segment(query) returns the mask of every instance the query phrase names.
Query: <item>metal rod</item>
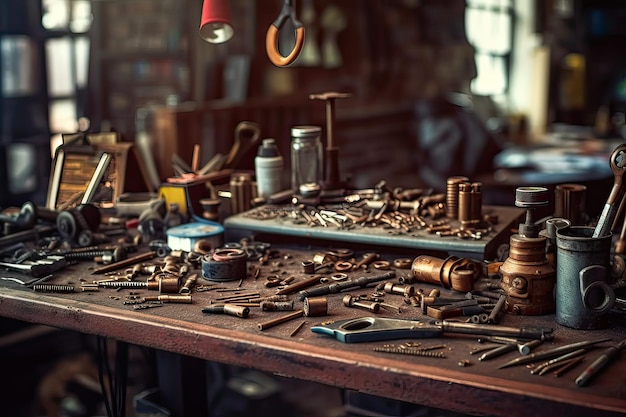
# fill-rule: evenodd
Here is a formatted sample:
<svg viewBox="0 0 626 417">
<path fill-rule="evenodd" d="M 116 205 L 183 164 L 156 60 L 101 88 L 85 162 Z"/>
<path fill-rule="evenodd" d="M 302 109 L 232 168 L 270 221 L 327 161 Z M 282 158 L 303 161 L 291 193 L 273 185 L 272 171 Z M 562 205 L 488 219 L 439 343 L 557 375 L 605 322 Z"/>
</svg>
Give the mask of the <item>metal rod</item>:
<svg viewBox="0 0 626 417">
<path fill-rule="evenodd" d="M 98 268 L 97 268 L 92 271 L 92 274 L 100 274 L 112 271 L 121 268 L 129 266 L 143 261 L 152 259 L 156 255 L 156 251 L 148 251 L 150 252 L 143 253 L 108 265 Z"/>
</svg>

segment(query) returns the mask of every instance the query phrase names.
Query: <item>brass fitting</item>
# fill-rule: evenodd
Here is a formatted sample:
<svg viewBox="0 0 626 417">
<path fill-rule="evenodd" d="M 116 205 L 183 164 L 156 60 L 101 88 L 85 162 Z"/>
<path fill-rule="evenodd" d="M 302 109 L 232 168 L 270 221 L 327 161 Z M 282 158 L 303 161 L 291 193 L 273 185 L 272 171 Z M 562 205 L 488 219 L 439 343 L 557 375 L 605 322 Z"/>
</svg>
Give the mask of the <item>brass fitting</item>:
<svg viewBox="0 0 626 417">
<path fill-rule="evenodd" d="M 475 281 L 482 275 L 482 266 L 475 261 L 467 258 L 460 258 L 453 256 L 442 259 L 427 255 L 421 255 L 414 259 L 411 270 L 413 275 L 417 281 L 440 285 L 446 288 L 465 293 L 473 290 Z"/>
<path fill-rule="evenodd" d="M 224 314 L 244 318 L 248 318 L 250 309 L 248 307 L 225 303 L 226 304 L 217 304 L 201 308 L 203 313 Z"/>
</svg>

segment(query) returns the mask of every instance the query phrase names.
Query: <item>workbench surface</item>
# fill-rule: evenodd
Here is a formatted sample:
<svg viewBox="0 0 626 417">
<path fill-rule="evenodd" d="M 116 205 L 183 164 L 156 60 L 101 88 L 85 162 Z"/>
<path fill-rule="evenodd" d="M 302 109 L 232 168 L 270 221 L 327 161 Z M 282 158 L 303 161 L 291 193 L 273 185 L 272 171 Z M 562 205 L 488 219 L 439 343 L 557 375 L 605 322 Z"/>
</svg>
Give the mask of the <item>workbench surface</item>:
<svg viewBox="0 0 626 417">
<path fill-rule="evenodd" d="M 294 223 L 288 216 L 277 216 L 265 219 L 257 214 L 269 211 L 266 205 L 230 216 L 224 220 L 225 233 L 230 241 L 253 234 L 261 239 L 283 241 L 287 237 L 294 237 L 301 241 L 308 240 L 312 242 L 329 241 L 402 249 L 428 251 L 478 259 L 496 259 L 499 245 L 508 243 L 511 229 L 517 228 L 526 211 L 516 207 L 498 206 L 483 206 L 483 213 L 497 219 L 490 232 L 485 234 L 481 239 L 461 238 L 454 236 L 440 237 L 424 229 L 407 232 L 403 230 L 380 226 L 375 227 L 355 225 L 349 228 L 341 228 L 331 224 L 326 227 Z M 457 220 L 449 220 L 454 229 L 460 227 Z M 277 212 L 281 209 L 278 205 Z"/>
<path fill-rule="evenodd" d="M 475 335 L 447 335 L 441 338 L 417 340 L 424 347 L 441 344 L 445 358 L 423 357 L 376 352 L 373 348 L 391 344 L 397 345 L 410 340 L 355 343 L 342 343 L 330 337 L 311 332 L 310 327 L 319 323 L 366 316 L 401 318 L 425 318 L 418 307 L 405 304 L 401 295 L 386 294 L 383 301 L 401 307 L 401 312 L 383 309 L 378 314 L 344 306 L 341 301 L 346 292 L 327 295 L 328 315 L 320 317 L 302 317 L 262 331 L 257 325 L 290 312 L 269 312 L 251 306 L 249 318 L 204 313 L 200 310 L 220 296 L 218 288 L 236 289 L 240 281 L 214 282 L 201 280 L 193 291 L 191 304 L 164 303 L 160 308 L 138 309 L 123 303 L 130 292 L 141 295 L 154 295 L 155 291 L 140 289 L 101 289 L 96 292 L 80 292 L 80 284 L 105 277 L 92 273 L 95 263 L 83 262 L 66 267 L 47 283 L 75 285 L 76 291 L 66 294 L 37 292 L 10 281 L 0 280 L 0 316 L 92 334 L 181 355 L 261 370 L 276 374 L 443 409 L 477 415 L 504 416 L 555 415 L 610 415 L 626 413 L 626 360 L 624 352 L 587 386 L 579 388 L 573 380 L 603 349 L 589 351 L 581 365 L 561 377 L 531 375 L 526 365 L 499 369 L 500 365 L 520 355 L 516 351 L 487 361 L 481 361 L 469 352 L 480 346 Z M 553 315 L 526 317 L 503 314 L 499 324 L 509 326 L 554 328 L 554 340 L 537 347 L 535 352 L 569 343 L 608 337 L 613 341 L 601 344 L 601 349 L 626 338 L 626 324 L 623 318 L 612 316 L 608 329 L 588 331 L 568 329 L 556 323 Z M 241 283 L 241 287 L 267 295 L 275 294 L 276 289 L 264 286 L 267 275 L 295 276 L 296 281 L 304 279 L 301 262 L 312 258 L 321 249 L 273 246 L 276 256 L 261 266 L 258 261 L 248 261 L 248 265 L 258 265 L 260 274 L 255 278 L 249 275 Z M 373 276 L 386 272 L 370 268 L 349 273 L 350 277 Z M 428 292 L 435 287 L 415 282 L 414 287 Z M 369 287 L 348 291 L 355 295 L 373 291 Z M 296 294 L 291 294 L 297 310 L 303 305 Z M 463 295 L 441 288 L 442 296 Z M 397 269 L 395 281 L 409 270 Z M 292 332 L 304 321 L 305 325 L 292 337 Z M 0 276 L 10 276 L 9 272 L 1 271 Z M 394 260 L 383 253 L 383 259 Z M 469 364 L 460 366 L 467 359 Z"/>
</svg>

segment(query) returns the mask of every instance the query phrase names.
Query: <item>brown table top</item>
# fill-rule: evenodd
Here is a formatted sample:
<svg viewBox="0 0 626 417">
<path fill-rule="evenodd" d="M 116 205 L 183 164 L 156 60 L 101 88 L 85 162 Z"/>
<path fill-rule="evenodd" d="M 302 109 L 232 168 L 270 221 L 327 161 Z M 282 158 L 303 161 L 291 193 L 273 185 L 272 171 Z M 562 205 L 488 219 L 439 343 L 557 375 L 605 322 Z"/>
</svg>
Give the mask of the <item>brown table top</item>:
<svg viewBox="0 0 626 417">
<path fill-rule="evenodd" d="M 377 314 L 344 306 L 341 300 L 346 293 L 327 294 L 328 314 L 322 317 L 302 317 L 262 331 L 257 325 L 290 312 L 265 312 L 257 307 L 251 307 L 249 318 L 204 313 L 200 310 L 227 292 L 218 292 L 218 288 L 236 289 L 240 281 L 212 282 L 201 279 L 193 291 L 191 304 L 164 303 L 160 308 L 138 309 L 123 302 L 129 294 L 154 295 L 158 292 L 142 289 L 101 289 L 96 292 L 80 292 L 80 284 L 105 277 L 91 273 L 95 264 L 86 261 L 67 267 L 55 275 L 48 283 L 74 285 L 77 291 L 66 294 L 36 292 L 9 281 L 0 280 L 0 316 L 63 328 L 202 359 L 240 366 L 414 403 L 466 413 L 499 416 L 558 415 L 609 415 L 626 413 L 626 353 L 622 353 L 586 387 L 578 387 L 573 380 L 602 350 L 589 351 L 581 365 L 561 377 L 531 375 L 526 366 L 498 369 L 499 365 L 520 355 L 516 351 L 487 361 L 481 361 L 469 352 L 480 346 L 475 335 L 449 335 L 434 339 L 397 340 L 384 342 L 345 343 L 310 331 L 311 326 L 324 322 L 367 316 L 417 319 L 423 316 L 419 308 L 404 303 L 401 295 L 385 294 L 385 302 L 403 307 L 400 313 L 384 309 Z M 613 317 L 608 328 L 600 330 L 574 330 L 558 325 L 552 315 L 530 317 L 504 314 L 499 324 L 508 326 L 553 328 L 555 338 L 534 350 L 539 351 L 573 342 L 608 337 L 613 341 L 599 345 L 605 347 L 626 338 L 626 326 L 623 318 Z M 260 265 L 257 279 L 249 275 L 240 286 L 265 296 L 275 294 L 276 289 L 264 286 L 267 275 L 276 274 L 282 277 L 294 275 L 296 281 L 305 279 L 300 262 L 311 259 L 319 251 L 314 248 L 294 249 L 275 246 L 277 256 L 264 265 L 248 260 L 248 265 Z M 424 357 L 376 352 L 373 348 L 389 344 L 398 345 L 408 341 L 419 342 L 425 347 L 442 344 L 445 358 Z M 349 272 L 350 277 L 373 276 L 384 272 L 371 267 L 364 271 Z M 373 292 L 369 287 L 348 291 L 354 295 Z M 434 287 L 417 282 L 414 287 L 428 292 Z M 450 290 L 441 289 L 442 296 L 463 296 Z M 291 294 L 297 310 L 303 305 L 296 294 Z M 292 337 L 292 332 L 304 320 L 306 325 Z M 410 272 L 397 269 L 396 277 Z M 459 362 L 469 360 L 469 365 L 460 367 Z M 0 276 L 12 276 L 9 272 L 1 271 Z M 384 254 L 383 259 L 394 260 Z"/>
</svg>

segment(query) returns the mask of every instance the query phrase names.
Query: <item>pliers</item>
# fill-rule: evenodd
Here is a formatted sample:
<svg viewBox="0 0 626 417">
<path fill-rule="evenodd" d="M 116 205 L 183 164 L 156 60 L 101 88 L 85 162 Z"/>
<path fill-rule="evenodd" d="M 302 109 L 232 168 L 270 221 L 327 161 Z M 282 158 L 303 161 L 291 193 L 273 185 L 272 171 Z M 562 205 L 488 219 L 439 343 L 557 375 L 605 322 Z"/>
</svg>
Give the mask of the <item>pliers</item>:
<svg viewBox="0 0 626 417">
<path fill-rule="evenodd" d="M 286 66 L 295 61 L 299 54 L 304 43 L 304 25 L 296 19 L 292 0 L 284 0 L 282 8 L 278 17 L 269 27 L 266 36 L 266 49 L 268 57 L 273 64 L 280 67 Z M 293 50 L 286 56 L 282 56 L 278 50 L 278 34 L 280 29 L 287 19 L 291 21 L 295 29 L 296 38 Z"/>
</svg>

